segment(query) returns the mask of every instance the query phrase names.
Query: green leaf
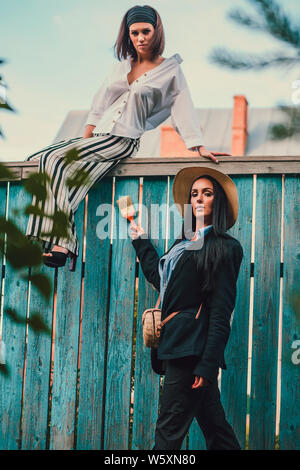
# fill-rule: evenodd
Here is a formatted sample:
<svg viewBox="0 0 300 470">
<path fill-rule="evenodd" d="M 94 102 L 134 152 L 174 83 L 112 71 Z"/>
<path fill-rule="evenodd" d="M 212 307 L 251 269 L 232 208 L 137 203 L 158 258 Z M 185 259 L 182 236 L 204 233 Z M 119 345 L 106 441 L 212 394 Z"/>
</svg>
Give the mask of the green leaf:
<svg viewBox="0 0 300 470">
<path fill-rule="evenodd" d="M 40 313 L 39 312 L 35 312 L 30 315 L 30 317 L 27 321 L 29 326 L 32 330 L 36 332 L 45 333 L 49 335 L 51 334 L 51 332 L 48 326 L 44 321 Z"/>
<path fill-rule="evenodd" d="M 0 162 L 0 179 L 8 180 L 11 179 L 15 179 L 16 177 L 16 175 L 5 165 Z"/>
<path fill-rule="evenodd" d="M 10 242 L 15 244 L 22 243 L 22 240 L 24 240 L 24 235 L 15 224 L 15 223 L 10 220 L 6 220 L 4 217 L 0 217 L 0 232 L 2 233 L 6 233 L 9 238 Z"/>
<path fill-rule="evenodd" d="M 288 125 L 284 124 L 275 124 L 271 126 L 269 133 L 271 139 L 276 140 L 281 140 L 286 138 L 292 136 L 294 132 L 292 127 Z"/>
<path fill-rule="evenodd" d="M 66 183 L 69 188 L 78 187 L 80 187 L 86 185 L 90 182 L 91 178 L 89 173 L 83 170 L 77 170 L 79 171 L 75 172 L 73 176 L 66 179 Z"/>
<path fill-rule="evenodd" d="M 6 256 L 9 262 L 13 268 L 18 269 L 33 266 L 39 266 L 42 262 L 42 255 L 41 251 L 38 247 L 28 243 L 27 245 L 19 246 L 14 246 L 8 243 L 7 246 Z"/>
<path fill-rule="evenodd" d="M 35 273 L 37 274 L 22 275 L 21 277 L 25 280 L 30 280 L 31 282 L 47 301 L 50 299 L 52 291 L 52 284 L 48 276 L 42 273 Z"/>
<path fill-rule="evenodd" d="M 291 295 L 291 306 L 294 311 L 297 322 L 300 324 L 300 296 L 299 292 L 295 289 L 293 289 Z"/>
<path fill-rule="evenodd" d="M 40 201 L 45 201 L 47 197 L 47 188 L 46 186 L 47 182 L 50 182 L 50 178 L 48 174 L 44 172 L 40 172 L 38 173 L 34 173 L 30 175 L 29 176 L 25 181 L 24 183 L 24 187 L 31 195 L 36 196 L 37 200 Z"/>
<path fill-rule="evenodd" d="M 67 164 L 70 164 L 75 161 L 78 161 L 79 157 L 79 154 L 77 149 L 73 148 L 65 153 L 64 160 Z"/>
<path fill-rule="evenodd" d="M 43 216 L 45 215 L 44 211 L 37 206 L 33 205 L 27 205 L 25 209 L 25 214 L 28 215 L 33 214 L 37 216 Z"/>
<path fill-rule="evenodd" d="M 28 326 L 36 332 L 39 332 L 49 334 L 51 333 L 49 328 L 45 322 L 44 321 L 40 312 L 35 312 L 31 313 L 30 318 L 24 318 L 19 315 L 18 314 L 15 309 L 7 308 L 6 308 L 5 312 L 8 317 L 15 323 L 20 325 L 23 324 L 28 324 Z"/>
<path fill-rule="evenodd" d="M 0 109 L 4 109 L 12 112 L 15 112 L 14 108 L 12 108 L 10 104 L 7 102 L 3 103 L 0 103 Z"/>
<path fill-rule="evenodd" d="M 6 315 L 15 323 L 18 324 L 22 324 L 26 323 L 26 318 L 24 318 L 19 315 L 18 314 L 15 309 L 9 308 L 7 307 L 5 310 Z"/>
<path fill-rule="evenodd" d="M 5 376 L 8 377 L 10 376 L 10 372 L 8 367 L 7 364 L 0 364 L 0 373 Z"/>
<path fill-rule="evenodd" d="M 31 242 L 22 231 L 20 231 L 16 225 L 11 220 L 6 220 L 2 217 L 0 217 L 0 248 L 2 252 L 4 248 L 3 244 L 4 234 L 7 234 L 6 249 L 6 257 L 8 261 L 14 268 L 19 269 L 23 267 L 34 266 L 41 264 L 42 260 L 42 252 L 40 246 Z"/>
<path fill-rule="evenodd" d="M 69 239 L 69 235 L 70 236 L 68 231 L 69 221 L 67 214 L 59 210 L 51 217 L 53 221 L 53 226 L 51 232 L 42 232 L 41 235 L 44 236 L 48 236 Z"/>
</svg>

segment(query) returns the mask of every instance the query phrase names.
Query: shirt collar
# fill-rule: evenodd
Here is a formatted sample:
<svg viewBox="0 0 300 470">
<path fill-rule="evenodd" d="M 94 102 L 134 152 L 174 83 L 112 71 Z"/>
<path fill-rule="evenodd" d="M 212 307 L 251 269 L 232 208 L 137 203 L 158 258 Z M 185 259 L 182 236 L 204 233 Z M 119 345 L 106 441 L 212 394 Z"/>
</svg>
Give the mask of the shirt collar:
<svg viewBox="0 0 300 470">
<path fill-rule="evenodd" d="M 151 70 L 155 70 L 157 67 L 161 68 L 161 66 L 162 66 L 170 61 L 174 61 L 178 63 L 179 64 L 181 64 L 183 61 L 182 57 L 177 53 L 176 53 L 171 56 L 167 58 L 160 64 L 153 69 Z M 131 69 L 130 57 L 126 57 L 128 58 L 124 59 L 124 62 L 126 66 L 126 71 L 128 71 L 128 73 Z"/>
<path fill-rule="evenodd" d="M 209 226 L 201 227 L 197 232 L 197 239 L 203 237 L 212 227 L 212 225 L 207 225 Z"/>
</svg>

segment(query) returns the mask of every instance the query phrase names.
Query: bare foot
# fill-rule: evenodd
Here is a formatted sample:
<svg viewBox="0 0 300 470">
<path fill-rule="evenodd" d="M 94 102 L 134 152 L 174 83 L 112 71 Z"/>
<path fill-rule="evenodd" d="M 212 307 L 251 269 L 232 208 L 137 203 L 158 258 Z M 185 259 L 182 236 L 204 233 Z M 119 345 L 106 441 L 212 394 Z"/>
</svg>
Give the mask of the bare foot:
<svg viewBox="0 0 300 470">
<path fill-rule="evenodd" d="M 51 250 L 54 251 L 61 252 L 67 254 L 69 250 L 65 248 L 61 247 L 57 245 L 54 245 L 53 249 Z M 52 253 L 44 253 L 43 256 L 52 256 Z"/>
</svg>

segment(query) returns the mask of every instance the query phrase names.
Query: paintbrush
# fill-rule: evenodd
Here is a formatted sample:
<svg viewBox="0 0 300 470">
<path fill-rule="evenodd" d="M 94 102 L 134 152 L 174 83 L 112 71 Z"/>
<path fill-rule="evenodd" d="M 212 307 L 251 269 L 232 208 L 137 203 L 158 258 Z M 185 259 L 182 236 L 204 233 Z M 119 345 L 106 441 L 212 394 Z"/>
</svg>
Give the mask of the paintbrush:
<svg viewBox="0 0 300 470">
<path fill-rule="evenodd" d="M 131 196 L 124 196 L 117 200 L 117 202 L 121 215 L 129 221 L 132 222 L 136 213 L 134 206 L 130 197 Z"/>
</svg>

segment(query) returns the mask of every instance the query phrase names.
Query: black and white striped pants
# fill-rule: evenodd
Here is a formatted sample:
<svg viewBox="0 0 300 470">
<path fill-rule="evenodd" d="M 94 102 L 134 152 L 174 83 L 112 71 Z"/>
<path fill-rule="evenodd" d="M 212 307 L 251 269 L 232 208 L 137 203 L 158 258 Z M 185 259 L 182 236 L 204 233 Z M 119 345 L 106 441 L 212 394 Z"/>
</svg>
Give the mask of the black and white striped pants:
<svg viewBox="0 0 300 470">
<path fill-rule="evenodd" d="M 47 197 L 44 203 L 39 201 L 38 206 L 45 214 L 52 216 L 59 210 L 67 214 L 69 222 L 68 233 L 69 239 L 43 235 L 45 233 L 51 233 L 54 220 L 48 217 L 30 214 L 26 232 L 28 238 L 37 239 L 41 241 L 44 249 L 50 249 L 52 245 L 60 245 L 78 256 L 78 242 L 74 220 L 74 215 L 80 203 L 93 185 L 101 179 L 105 174 L 119 163 L 121 159 L 134 156 L 139 149 L 140 139 L 135 139 L 107 134 L 99 134 L 89 138 L 78 137 L 53 144 L 26 158 L 25 161 L 39 160 L 39 172 L 44 172 L 48 174 L 51 182 L 46 184 L 47 190 Z M 81 170 L 89 173 L 89 182 L 78 187 L 69 188 L 65 180 Z M 78 160 L 68 164 L 64 159 L 66 152 L 75 148 L 78 152 Z M 36 205 L 36 199 L 33 195 L 32 205 Z"/>
</svg>

